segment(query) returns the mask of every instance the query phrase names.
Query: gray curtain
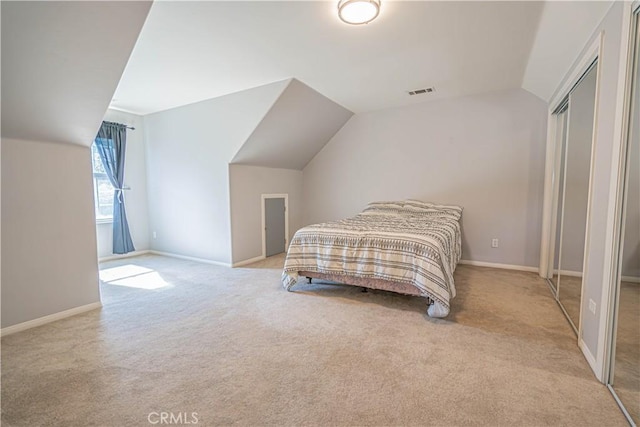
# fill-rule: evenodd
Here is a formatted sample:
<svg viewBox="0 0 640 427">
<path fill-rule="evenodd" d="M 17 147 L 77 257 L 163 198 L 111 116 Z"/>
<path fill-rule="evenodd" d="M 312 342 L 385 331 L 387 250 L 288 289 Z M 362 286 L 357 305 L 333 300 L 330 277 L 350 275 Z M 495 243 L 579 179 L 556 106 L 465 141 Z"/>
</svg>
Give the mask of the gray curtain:
<svg viewBox="0 0 640 427">
<path fill-rule="evenodd" d="M 126 126 L 121 124 L 104 121 L 96 137 L 95 142 L 97 149 L 103 163 L 107 175 L 111 183 L 115 190 L 114 194 L 113 215 L 113 254 L 124 254 L 135 250 L 131 237 L 126 216 L 123 191 L 126 144 Z"/>
</svg>

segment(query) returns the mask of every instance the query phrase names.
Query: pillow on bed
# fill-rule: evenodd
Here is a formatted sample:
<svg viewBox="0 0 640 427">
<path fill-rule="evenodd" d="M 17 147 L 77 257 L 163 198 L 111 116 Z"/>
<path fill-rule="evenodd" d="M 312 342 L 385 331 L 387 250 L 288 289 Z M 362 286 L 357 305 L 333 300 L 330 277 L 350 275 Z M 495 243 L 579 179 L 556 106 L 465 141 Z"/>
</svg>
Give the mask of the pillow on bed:
<svg viewBox="0 0 640 427">
<path fill-rule="evenodd" d="M 454 205 L 440 205 L 432 203 L 409 199 L 405 201 L 403 209 L 406 213 L 411 215 L 428 216 L 449 215 L 454 217 L 459 220 L 463 210 L 461 207 Z"/>
<path fill-rule="evenodd" d="M 372 207 L 377 207 L 388 208 L 395 207 L 402 208 L 405 202 L 403 201 L 373 201 L 375 202 L 370 202 L 367 204 L 367 208 Z"/>
<path fill-rule="evenodd" d="M 404 200 L 404 206 L 410 207 L 427 208 L 431 208 L 445 210 L 450 210 L 460 212 L 462 212 L 463 208 L 459 206 L 455 205 L 441 205 L 412 199 Z"/>
<path fill-rule="evenodd" d="M 453 210 L 438 209 L 434 208 L 414 207 L 409 207 L 405 206 L 403 209 L 403 215 L 408 217 L 419 218 L 426 218 L 435 220 L 441 218 L 451 218 L 456 220 L 460 220 L 461 216 L 460 212 Z"/>
<path fill-rule="evenodd" d="M 400 201 L 380 201 L 378 202 L 372 202 L 368 203 L 367 207 L 363 210 L 362 214 L 373 215 L 398 215 L 402 214 L 404 202 Z"/>
</svg>

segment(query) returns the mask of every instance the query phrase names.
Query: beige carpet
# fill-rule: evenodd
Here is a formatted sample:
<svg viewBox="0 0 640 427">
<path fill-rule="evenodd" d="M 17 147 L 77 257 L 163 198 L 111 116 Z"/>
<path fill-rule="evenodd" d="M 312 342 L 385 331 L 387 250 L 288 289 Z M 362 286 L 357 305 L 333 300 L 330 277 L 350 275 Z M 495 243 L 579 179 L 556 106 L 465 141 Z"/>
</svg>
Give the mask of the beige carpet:
<svg viewBox="0 0 640 427">
<path fill-rule="evenodd" d="M 462 266 L 456 272 L 458 292 L 450 316 L 442 321 L 426 317 L 424 299 L 330 285 L 298 285 L 297 292 L 287 293 L 280 287 L 282 257 L 248 268 L 233 269 L 155 256 L 145 256 L 101 265 L 111 284 L 102 284 L 103 309 L 2 338 L 2 426 L 56 425 L 71 426 L 148 426 L 149 412 L 197 413 L 200 425 L 381 425 L 622 426 L 627 424 L 607 389 L 597 382 L 575 344 L 575 337 L 544 283 L 536 274 Z"/>
</svg>

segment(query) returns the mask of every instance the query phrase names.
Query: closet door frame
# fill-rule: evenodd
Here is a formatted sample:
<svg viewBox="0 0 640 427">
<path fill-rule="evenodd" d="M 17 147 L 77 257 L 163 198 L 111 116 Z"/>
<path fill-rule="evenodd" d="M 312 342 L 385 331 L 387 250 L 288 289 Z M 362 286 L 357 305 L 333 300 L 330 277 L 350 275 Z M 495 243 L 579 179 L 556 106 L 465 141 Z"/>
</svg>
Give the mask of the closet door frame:
<svg viewBox="0 0 640 427">
<path fill-rule="evenodd" d="M 572 91 L 579 83 L 589 70 L 595 67 L 596 75 L 596 86 L 594 104 L 594 120 L 592 134 L 589 173 L 587 207 L 582 273 L 582 288 L 584 284 L 584 279 L 587 275 L 588 265 L 586 261 L 590 246 L 589 228 L 591 213 L 591 204 L 593 185 L 593 166 L 596 149 L 600 85 L 601 79 L 601 61 L 602 43 L 604 34 L 602 31 L 585 51 L 570 77 L 556 93 L 549 105 L 545 173 L 545 183 L 543 207 L 543 221 L 541 243 L 541 251 L 539 275 L 547 280 L 553 276 L 554 260 L 550 258 L 558 248 L 555 248 L 555 235 L 551 235 L 552 231 L 556 229 L 557 225 L 553 223 L 554 217 L 553 208 L 558 206 L 557 164 L 558 146 L 562 141 L 558 137 L 561 120 L 557 114 Z M 584 344 L 582 337 L 582 309 L 584 302 L 584 293 L 581 289 L 580 314 L 577 331 L 578 344 L 590 364 L 594 369 L 596 361 Z M 554 294 L 556 300 L 567 318 L 567 314 L 558 300 L 557 290 Z M 558 266 L 561 267 L 561 259 Z M 569 104 L 569 115 L 571 107 Z"/>
<path fill-rule="evenodd" d="M 598 334 L 600 342 L 596 365 L 593 369 L 598 379 L 607 385 L 617 399 L 614 391 L 608 384 L 613 373 L 613 360 L 616 352 L 611 350 L 615 344 L 615 332 L 617 308 L 620 242 L 623 223 L 620 214 L 624 197 L 624 187 L 627 146 L 628 141 L 633 79 L 635 31 L 634 13 L 640 6 L 640 1 L 627 2 L 623 5 L 622 38 L 620 52 L 619 81 L 623 83 L 618 85 L 615 124 L 615 132 L 613 140 L 610 196 L 608 206 L 608 212 L 607 233 L 605 237 L 605 259 L 601 305 L 603 310 L 600 322 Z"/>
<path fill-rule="evenodd" d="M 638 82 L 634 81 L 637 69 L 640 65 L 640 14 L 640 1 L 634 1 L 625 12 L 625 22 L 629 24 L 628 41 L 625 69 L 626 73 L 623 98 L 624 105 L 621 120 L 621 135 L 619 150 L 614 151 L 612 184 L 616 187 L 612 190 L 613 203 L 609 205 L 614 209 L 611 244 L 610 279 L 608 288 L 609 306 L 605 334 L 607 351 L 605 355 L 604 366 L 604 376 L 608 388 L 628 420 L 633 423 L 629 414 L 612 387 L 615 371 L 616 339 L 620 292 L 620 283 L 622 271 L 622 247 L 625 228 L 626 211 L 625 206 L 628 189 L 627 180 L 627 173 L 630 161 L 628 154 L 630 143 L 634 96 L 640 96 L 640 88 L 634 87 Z"/>
<path fill-rule="evenodd" d="M 543 208 L 543 216 L 539 273 L 541 277 L 548 279 L 553 276 L 553 259 L 549 259 L 555 251 L 555 235 L 550 235 L 555 229 L 553 208 L 558 206 L 558 173 L 556 169 L 558 152 L 561 142 L 559 136 L 559 129 L 562 124 L 557 112 L 568 97 L 570 92 L 579 82 L 595 61 L 597 61 L 596 66 L 597 77 L 594 120 L 594 132 L 592 138 L 591 167 L 593 163 L 593 155 L 595 148 L 597 125 L 600 78 L 600 62 L 603 34 L 601 32 L 594 41 L 584 53 L 574 71 L 561 88 L 555 94 L 549 104 L 547 127 L 547 139 L 545 165 L 545 174 Z M 592 183 L 592 177 L 590 172 L 589 187 L 589 201 L 591 197 Z M 588 234 L 585 241 L 585 255 L 588 251 Z M 588 206 L 587 219 L 587 225 L 589 222 L 589 208 Z"/>
</svg>

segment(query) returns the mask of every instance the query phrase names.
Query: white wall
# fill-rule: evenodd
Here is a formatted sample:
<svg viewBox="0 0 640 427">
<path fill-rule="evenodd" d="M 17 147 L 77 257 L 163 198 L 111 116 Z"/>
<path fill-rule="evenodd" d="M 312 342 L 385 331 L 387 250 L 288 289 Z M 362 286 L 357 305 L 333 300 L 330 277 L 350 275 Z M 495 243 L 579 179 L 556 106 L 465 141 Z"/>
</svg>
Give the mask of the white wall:
<svg viewBox="0 0 640 427">
<path fill-rule="evenodd" d="M 522 89 L 444 100 L 356 115 L 344 126 L 304 170 L 304 224 L 351 216 L 362 210 L 368 201 L 412 198 L 463 206 L 463 259 L 499 263 L 530 266 L 538 266 L 544 172 L 547 105 L 540 99 Z M 500 239 L 500 248 L 491 249 L 491 238 Z"/>
<path fill-rule="evenodd" d="M 302 225 L 302 184 L 303 172 L 298 170 L 268 168 L 264 167 L 229 164 L 232 242 L 232 259 L 234 263 L 257 257 L 262 256 L 262 239 L 261 194 L 288 194 L 289 242 L 293 235 Z"/>
<path fill-rule="evenodd" d="M 591 172 L 592 186 L 589 205 L 589 221 L 587 228 L 589 249 L 585 260 L 586 270 L 583 280 L 582 298 L 585 303 L 582 305 L 581 322 L 582 337 L 590 360 L 596 359 L 599 366 L 603 365 L 605 335 L 600 333 L 600 323 L 606 323 L 603 313 L 603 294 L 608 292 L 609 277 L 607 268 L 609 244 L 608 235 L 613 218 L 609 217 L 609 209 L 613 155 L 620 141 L 619 131 L 621 124 L 618 119 L 619 85 L 624 85 L 624 81 L 619 78 L 623 20 L 623 10 L 630 5 L 626 2 L 615 2 L 605 17 L 589 39 L 585 41 L 583 52 L 590 47 L 603 30 L 604 35 L 598 72 L 599 76 L 594 159 Z M 576 53 L 577 60 L 569 70 L 556 91 L 555 97 L 576 69 L 584 53 Z M 590 299 L 594 301 L 597 307 L 594 315 L 588 308 Z"/>
<path fill-rule="evenodd" d="M 3 266 L 2 270 L 1 327 L 6 327 L 76 307 L 100 301 L 95 234 L 95 219 L 92 192 L 92 174 L 90 148 L 81 146 L 2 139 L 2 210 L 1 214 Z"/>
<path fill-rule="evenodd" d="M 150 229 L 151 233 L 156 232 L 156 238 L 150 237 L 151 249 L 220 262 L 231 263 L 231 251 L 229 189 L 229 162 L 285 88 L 288 81 L 282 81 L 241 92 L 145 116 L 145 131 Z"/>
<path fill-rule="evenodd" d="M 125 193 L 126 212 L 131 235 L 136 251 L 149 249 L 149 232 L 148 209 L 144 136 L 144 119 L 140 116 L 114 110 L 108 110 L 103 120 L 120 123 L 135 127 L 135 130 L 127 130 L 127 141 L 125 165 L 125 187 L 131 187 Z M 97 234 L 98 254 L 99 258 L 113 255 L 112 248 L 112 235 L 113 223 L 100 223 L 96 225 Z"/>
</svg>

